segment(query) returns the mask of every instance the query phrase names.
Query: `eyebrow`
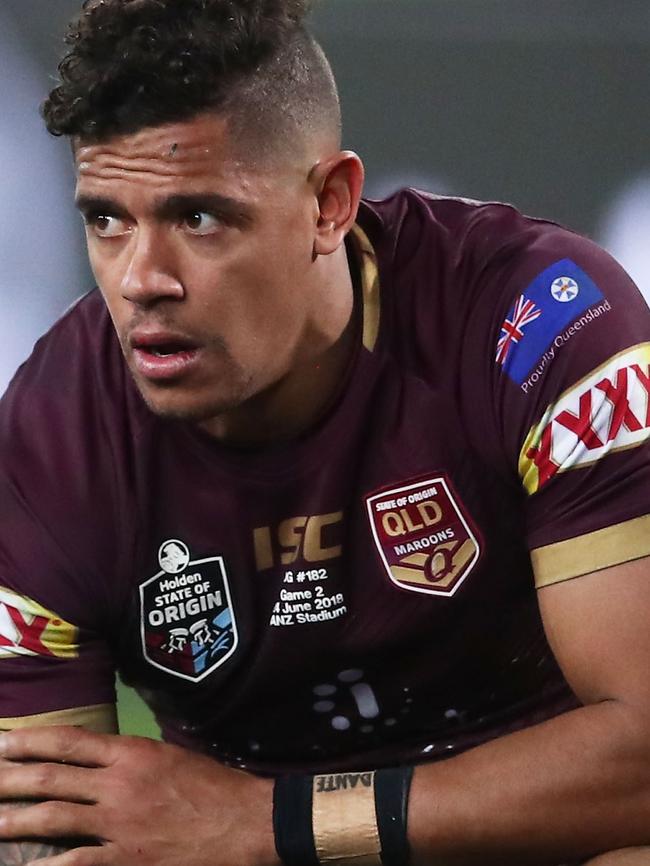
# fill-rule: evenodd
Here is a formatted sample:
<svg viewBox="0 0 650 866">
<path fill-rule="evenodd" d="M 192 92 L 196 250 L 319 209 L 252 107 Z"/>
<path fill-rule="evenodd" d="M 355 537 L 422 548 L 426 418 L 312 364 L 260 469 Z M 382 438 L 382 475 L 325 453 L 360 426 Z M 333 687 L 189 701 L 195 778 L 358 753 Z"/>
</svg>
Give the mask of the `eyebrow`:
<svg viewBox="0 0 650 866">
<path fill-rule="evenodd" d="M 85 215 L 104 212 L 108 214 L 122 216 L 127 212 L 114 201 L 108 198 L 85 195 L 80 195 L 75 198 L 75 205 L 80 212 Z"/>
<path fill-rule="evenodd" d="M 213 193 L 196 193 L 194 194 L 177 194 L 157 199 L 154 204 L 153 213 L 156 218 L 162 220 L 174 219 L 189 212 L 205 212 L 212 213 L 231 223 L 238 224 L 250 223 L 253 219 L 253 208 L 248 204 L 236 199 Z M 75 201 L 76 206 L 82 214 L 86 215 L 103 213 L 120 217 L 128 216 L 127 210 L 109 197 L 80 194 Z"/>
</svg>

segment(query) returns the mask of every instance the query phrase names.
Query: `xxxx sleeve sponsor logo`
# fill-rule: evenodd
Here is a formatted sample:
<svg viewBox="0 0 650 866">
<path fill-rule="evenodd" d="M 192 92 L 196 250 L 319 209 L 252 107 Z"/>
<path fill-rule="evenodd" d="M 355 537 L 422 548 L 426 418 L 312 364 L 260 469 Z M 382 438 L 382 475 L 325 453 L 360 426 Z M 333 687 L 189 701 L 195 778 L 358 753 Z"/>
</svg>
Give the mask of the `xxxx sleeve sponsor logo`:
<svg viewBox="0 0 650 866">
<path fill-rule="evenodd" d="M 69 659 L 77 657 L 79 652 L 77 627 L 65 621 L 55 613 L 46 609 L 34 601 L 5 588 L 0 587 L 0 659 L 22 656 L 39 656 Z"/>
<path fill-rule="evenodd" d="M 643 343 L 623 351 L 606 362 L 562 395 L 548 407 L 540 422 L 531 429 L 520 452 L 519 473 L 525 488 L 529 494 L 535 493 L 558 473 L 591 465 L 611 453 L 642 445 L 650 436 L 650 343 Z"/>
</svg>

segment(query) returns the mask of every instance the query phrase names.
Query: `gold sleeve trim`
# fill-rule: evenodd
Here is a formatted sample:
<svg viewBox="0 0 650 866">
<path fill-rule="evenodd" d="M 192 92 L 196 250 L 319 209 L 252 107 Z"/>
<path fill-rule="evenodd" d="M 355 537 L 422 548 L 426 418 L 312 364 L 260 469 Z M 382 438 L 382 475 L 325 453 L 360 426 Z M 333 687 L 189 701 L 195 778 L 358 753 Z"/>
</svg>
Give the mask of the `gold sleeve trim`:
<svg viewBox="0 0 650 866">
<path fill-rule="evenodd" d="M 591 533 L 535 549 L 530 553 L 535 577 L 535 586 L 539 588 L 557 583 L 579 576 L 650 555 L 650 514 L 624 522 Z"/>
<path fill-rule="evenodd" d="M 347 773 L 315 776 L 313 780 L 313 800 L 312 813 L 314 841 L 318 860 L 322 863 L 334 862 L 339 866 L 381 866 L 381 848 L 375 808 L 374 781 L 374 771 L 360 773 Z"/>
<path fill-rule="evenodd" d="M 0 730 L 46 726 L 57 726 L 69 725 L 81 727 L 99 733 L 119 733 L 116 708 L 115 704 L 102 704 L 92 706 L 71 708 L 45 713 L 10 718 L 0 718 Z"/>
<path fill-rule="evenodd" d="M 363 331 L 362 338 L 363 346 L 369 351 L 373 351 L 378 337 L 381 313 L 380 306 L 380 288 L 379 273 L 375 251 L 368 237 L 358 224 L 355 224 L 351 231 L 358 249 L 362 288 L 363 308 Z"/>
</svg>

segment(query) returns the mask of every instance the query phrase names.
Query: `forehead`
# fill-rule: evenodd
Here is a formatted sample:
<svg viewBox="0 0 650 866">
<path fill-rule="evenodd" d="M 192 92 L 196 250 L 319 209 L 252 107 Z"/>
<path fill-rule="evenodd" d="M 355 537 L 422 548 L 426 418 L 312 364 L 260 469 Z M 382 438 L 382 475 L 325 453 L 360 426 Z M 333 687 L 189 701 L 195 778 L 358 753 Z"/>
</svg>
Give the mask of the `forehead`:
<svg viewBox="0 0 650 866">
<path fill-rule="evenodd" d="M 113 190 L 127 191 L 131 187 L 144 191 L 162 192 L 204 186 L 206 182 L 241 186 L 243 178 L 260 174 L 259 167 L 238 151 L 229 132 L 227 118 L 216 115 L 204 115 L 191 120 L 142 130 L 132 134 L 121 135 L 99 143 L 78 143 L 75 150 L 78 194 L 108 186 Z"/>
</svg>

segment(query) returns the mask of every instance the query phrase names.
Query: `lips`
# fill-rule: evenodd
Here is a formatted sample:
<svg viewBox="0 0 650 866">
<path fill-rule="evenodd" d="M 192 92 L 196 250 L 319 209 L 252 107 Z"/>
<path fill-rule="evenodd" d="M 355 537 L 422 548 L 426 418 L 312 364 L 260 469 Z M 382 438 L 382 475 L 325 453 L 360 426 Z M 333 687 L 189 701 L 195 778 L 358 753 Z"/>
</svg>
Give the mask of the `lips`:
<svg viewBox="0 0 650 866">
<path fill-rule="evenodd" d="M 150 346 L 134 346 L 136 350 L 158 357 L 169 357 L 167 356 L 193 351 L 193 347 L 177 342 L 172 341 L 168 343 L 157 343 Z"/>
<path fill-rule="evenodd" d="M 176 379 L 191 372 L 198 362 L 201 349 L 199 345 L 184 335 L 165 331 L 140 331 L 133 332 L 129 340 L 135 369 L 144 378 L 153 381 L 160 381 Z"/>
</svg>

